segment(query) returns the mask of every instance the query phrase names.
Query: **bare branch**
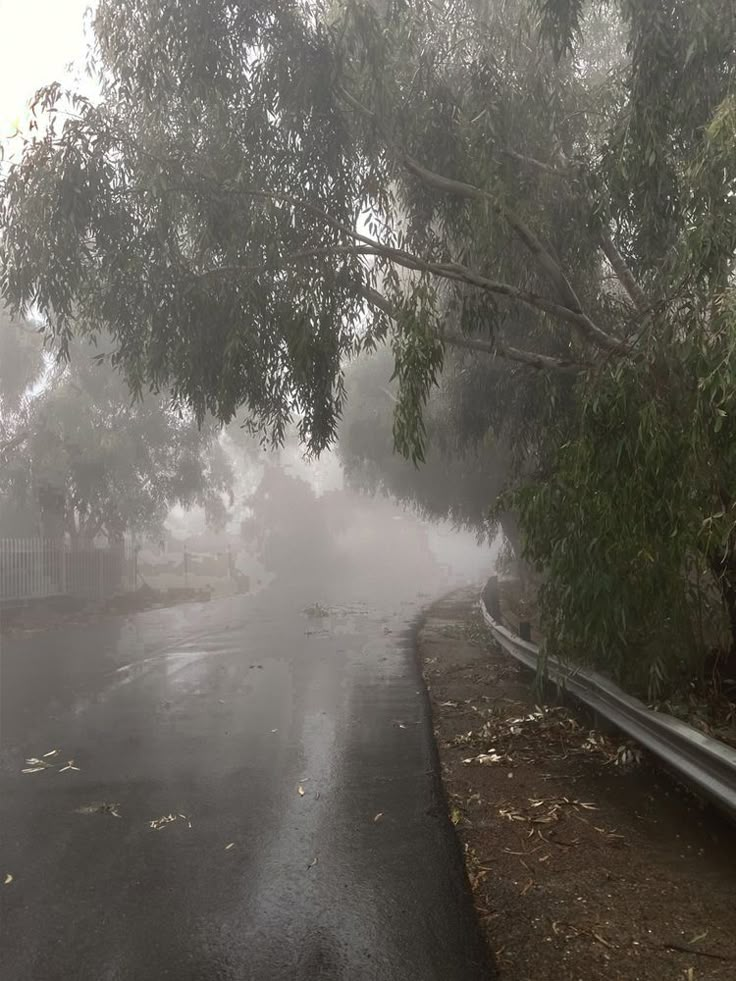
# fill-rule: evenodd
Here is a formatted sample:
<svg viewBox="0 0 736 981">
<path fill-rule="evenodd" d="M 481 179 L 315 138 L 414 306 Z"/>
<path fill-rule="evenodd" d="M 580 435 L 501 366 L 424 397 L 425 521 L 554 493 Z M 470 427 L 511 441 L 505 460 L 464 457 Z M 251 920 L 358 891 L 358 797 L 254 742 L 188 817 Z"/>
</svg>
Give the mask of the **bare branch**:
<svg viewBox="0 0 736 981">
<path fill-rule="evenodd" d="M 510 360 L 515 361 L 538 370 L 551 370 L 577 373 L 585 369 L 586 365 L 570 360 L 565 360 L 534 352 L 523 350 L 507 344 L 500 340 L 490 342 L 452 332 L 442 332 L 442 339 L 446 343 L 456 347 L 484 352 Z"/>
<path fill-rule="evenodd" d="M 520 153 L 508 147 L 502 147 L 499 152 L 523 164 L 542 171 L 545 173 L 567 180 L 571 179 L 574 175 L 568 170 L 559 168 L 529 156 Z"/>
</svg>

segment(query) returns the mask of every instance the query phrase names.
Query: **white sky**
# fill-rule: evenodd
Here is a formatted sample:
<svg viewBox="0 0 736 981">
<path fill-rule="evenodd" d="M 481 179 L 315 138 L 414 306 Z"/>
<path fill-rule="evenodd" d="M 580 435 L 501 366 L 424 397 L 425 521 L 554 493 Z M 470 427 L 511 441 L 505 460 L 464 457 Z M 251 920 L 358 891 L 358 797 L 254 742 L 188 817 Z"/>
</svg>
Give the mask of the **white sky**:
<svg viewBox="0 0 736 981">
<path fill-rule="evenodd" d="M 0 138 L 10 136 L 27 117 L 27 102 L 38 88 L 53 81 L 66 79 L 65 66 L 72 61 L 83 61 L 86 48 L 84 34 L 84 10 L 93 4 L 93 0 L 0 0 L 0 37 L 3 43 L 0 58 Z"/>
</svg>

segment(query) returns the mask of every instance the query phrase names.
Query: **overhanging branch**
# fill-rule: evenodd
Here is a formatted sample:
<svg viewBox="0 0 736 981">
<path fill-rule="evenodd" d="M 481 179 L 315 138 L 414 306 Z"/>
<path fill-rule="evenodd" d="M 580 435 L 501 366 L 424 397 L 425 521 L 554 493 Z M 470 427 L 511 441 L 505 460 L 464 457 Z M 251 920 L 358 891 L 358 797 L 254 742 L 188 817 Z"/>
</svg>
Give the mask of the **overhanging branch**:
<svg viewBox="0 0 736 981">
<path fill-rule="evenodd" d="M 586 314 L 532 292 L 501 282 L 493 280 L 458 262 L 439 262 L 423 259 L 405 250 L 386 245 L 361 233 L 333 217 L 319 207 L 310 202 L 291 194 L 257 188 L 239 188 L 236 193 L 282 202 L 295 207 L 302 207 L 365 248 L 344 245 L 329 247 L 333 252 L 339 250 L 345 253 L 368 254 L 383 258 L 405 268 L 473 286 L 494 295 L 506 297 L 573 325 L 584 339 L 601 349 L 614 353 L 624 354 L 629 352 L 627 344 L 597 327 Z M 308 254 L 316 254 L 322 247 L 293 253 L 301 260 Z M 240 271 L 254 271 L 251 267 L 243 266 Z M 280 258 L 281 262 L 289 262 L 289 255 Z M 215 275 L 216 270 L 207 271 L 207 275 Z"/>
<path fill-rule="evenodd" d="M 492 341 L 470 337 L 451 331 L 442 331 L 440 336 L 444 343 L 460 348 L 478 351 L 494 357 L 499 357 L 541 370 L 549 370 L 571 372 L 579 372 L 584 369 L 585 365 L 533 352 L 526 351 L 506 344 L 500 340 Z M 392 319 L 396 320 L 399 315 L 389 300 L 378 291 L 363 284 L 356 284 L 356 291 L 370 303 Z"/>
</svg>

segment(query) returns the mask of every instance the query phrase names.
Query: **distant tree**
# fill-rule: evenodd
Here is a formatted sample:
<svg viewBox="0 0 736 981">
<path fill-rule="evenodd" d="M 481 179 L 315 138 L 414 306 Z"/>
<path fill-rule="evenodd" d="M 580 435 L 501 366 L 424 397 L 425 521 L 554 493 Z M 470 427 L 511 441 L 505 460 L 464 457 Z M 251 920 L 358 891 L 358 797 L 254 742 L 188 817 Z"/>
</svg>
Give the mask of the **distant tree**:
<svg viewBox="0 0 736 981">
<path fill-rule="evenodd" d="M 217 439 L 218 427 L 209 424 L 199 429 L 188 411 L 177 410 L 165 396 L 133 400 L 122 377 L 107 362 L 97 363 L 104 349 L 76 342 L 70 364 L 61 364 L 44 352 L 42 335 L 28 325 L 0 323 L 0 435 L 0 493 L 7 509 L 17 514 L 36 516 L 36 530 L 54 538 L 68 534 L 72 543 L 89 542 L 99 535 L 118 542 L 127 531 L 158 536 L 169 509 L 175 504 L 203 506 L 209 523 L 220 524 L 227 518 L 226 499 L 231 490 L 231 470 Z"/>
</svg>

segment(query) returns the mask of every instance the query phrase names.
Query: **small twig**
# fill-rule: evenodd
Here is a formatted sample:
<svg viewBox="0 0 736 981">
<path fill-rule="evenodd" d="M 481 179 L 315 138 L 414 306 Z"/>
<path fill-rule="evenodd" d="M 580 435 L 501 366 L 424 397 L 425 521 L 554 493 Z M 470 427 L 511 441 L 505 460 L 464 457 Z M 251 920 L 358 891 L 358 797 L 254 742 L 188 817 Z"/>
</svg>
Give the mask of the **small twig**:
<svg viewBox="0 0 736 981">
<path fill-rule="evenodd" d="M 685 944 L 680 944 L 672 942 L 666 942 L 661 945 L 664 949 L 688 954 L 700 956 L 724 962 L 731 962 L 735 958 L 709 951 L 701 950 Z"/>
</svg>

